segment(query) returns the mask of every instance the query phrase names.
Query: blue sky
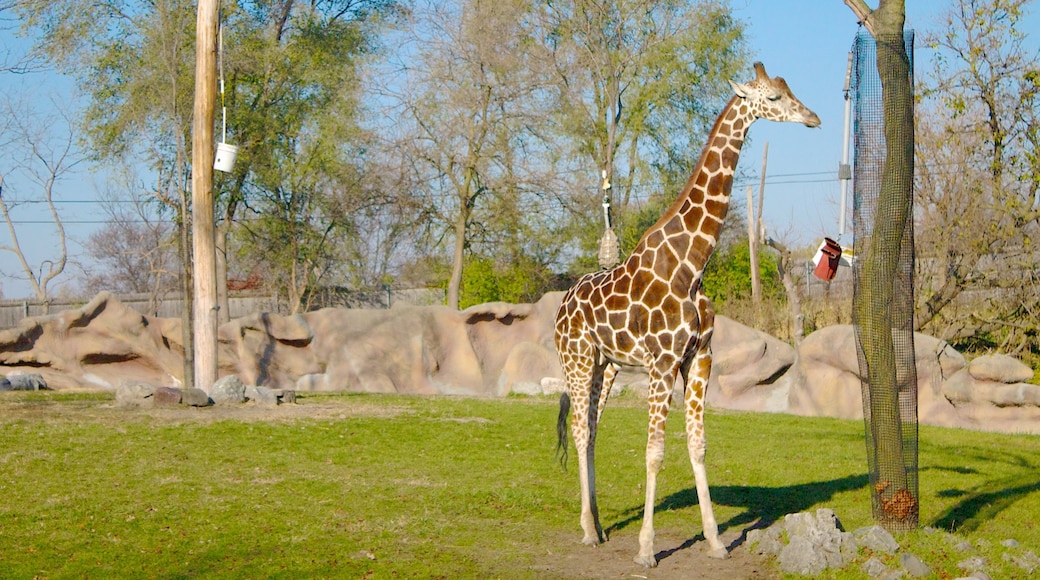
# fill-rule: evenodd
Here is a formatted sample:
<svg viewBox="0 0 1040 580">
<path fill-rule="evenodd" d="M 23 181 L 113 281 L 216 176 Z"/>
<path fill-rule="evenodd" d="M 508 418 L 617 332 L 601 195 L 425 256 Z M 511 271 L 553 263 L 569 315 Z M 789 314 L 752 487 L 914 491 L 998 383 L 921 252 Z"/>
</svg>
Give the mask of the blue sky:
<svg viewBox="0 0 1040 580">
<path fill-rule="evenodd" d="M 763 215 L 769 235 L 794 243 L 810 243 L 825 236 L 838 239 L 840 191 L 837 169 L 841 159 L 844 117 L 844 86 L 848 54 L 859 28 L 853 12 L 840 0 L 821 0 L 790 2 L 774 0 L 734 0 L 733 5 L 736 15 L 748 24 L 748 36 L 756 58 L 764 63 L 770 75 L 784 77 L 797 97 L 820 116 L 823 125 L 816 131 L 801 126 L 760 121 L 752 127 L 740 160 L 740 170 L 753 177 L 750 181 L 756 196 L 764 146 L 769 142 Z M 950 0 L 907 0 L 907 28 L 916 30 L 915 71 L 918 78 L 929 66 L 927 51 L 923 50 L 920 36 L 927 30 L 932 30 L 951 4 Z M 747 182 L 737 182 L 733 194 L 744 199 Z M 839 242 L 850 246 L 852 238 L 850 227 Z"/>
<path fill-rule="evenodd" d="M 739 170 L 749 178 L 736 184 L 733 195 L 743 199 L 748 183 L 756 194 L 764 144 L 769 148 L 763 217 L 770 234 L 793 245 L 807 244 L 826 236 L 837 238 L 840 185 L 836 178 L 843 133 L 843 90 L 848 52 L 859 29 L 855 17 L 842 0 L 732 0 L 735 15 L 747 23 L 749 40 L 755 58 L 762 61 L 771 76 L 784 76 L 794 93 L 821 117 L 822 129 L 809 129 L 799 125 L 758 122 L 752 128 L 741 156 Z M 0 93 L 25 92 L 37 100 L 54 98 L 68 104 L 72 84 L 56 75 L 4 76 L 0 78 Z M 935 27 L 954 0 L 907 0 L 907 25 L 920 35 Z M 65 204 L 60 208 L 70 223 L 67 228 L 72 238 L 82 243 L 105 217 L 90 204 Z M 46 258 L 55 238 L 47 225 L 33 224 L 20 227 L 19 235 L 33 265 Z M 103 179 L 82 170 L 58 186 L 61 200 L 95 200 Z M 10 275 L 20 273 L 17 262 L 8 252 L 0 252 L 0 282 L 5 299 L 31 296 L 29 284 Z M 929 56 L 919 41 L 915 61 L 918 78 L 929 66 Z M 0 30 L 0 58 L 5 47 L 18 46 L 9 30 Z M 8 245 L 11 239 L 5 227 L 0 227 L 0 245 Z M 83 248 L 72 240 L 69 252 L 80 254 Z M 838 241 L 851 245 L 851 232 Z M 1037 23 L 1037 14 L 1030 14 L 1030 22 Z"/>
</svg>

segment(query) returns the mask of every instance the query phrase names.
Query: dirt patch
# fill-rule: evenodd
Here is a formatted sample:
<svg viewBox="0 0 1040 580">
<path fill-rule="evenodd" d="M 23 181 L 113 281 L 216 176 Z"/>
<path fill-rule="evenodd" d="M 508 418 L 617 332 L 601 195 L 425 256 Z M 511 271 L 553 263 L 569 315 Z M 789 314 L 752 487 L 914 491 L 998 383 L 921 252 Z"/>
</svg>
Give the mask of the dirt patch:
<svg viewBox="0 0 1040 580">
<path fill-rule="evenodd" d="M 616 531 L 606 543 L 593 547 L 582 545 L 580 531 L 560 537 L 557 544 L 561 549 L 540 557 L 533 569 L 549 578 L 572 579 L 640 579 L 665 580 L 697 578 L 748 579 L 778 579 L 781 575 L 771 567 L 767 558 L 750 552 L 742 542 L 742 529 L 722 534 L 721 539 L 730 551 L 729 558 L 722 560 L 710 558 L 706 550 L 706 544 L 702 537 L 690 538 L 665 530 L 657 530 L 655 541 L 658 563 L 657 568 L 646 568 L 632 561 L 639 549 L 638 526 L 633 526 L 631 530 Z"/>
<path fill-rule="evenodd" d="M 201 423 L 205 424 L 228 420 L 248 422 L 290 422 L 303 419 L 344 419 L 354 417 L 376 417 L 385 418 L 413 413 L 411 409 L 405 406 L 366 403 L 346 398 L 319 398 L 315 401 L 306 398 L 299 404 L 264 405 L 248 402 L 243 404 L 213 405 L 206 407 L 181 407 L 161 408 L 152 406 L 132 407 L 118 406 L 109 401 L 99 401 L 95 399 L 51 401 L 24 393 L 3 393 L 0 397 L 0 422 L 24 420 L 71 421 L 110 421 L 114 422 L 143 420 L 166 425 Z"/>
</svg>

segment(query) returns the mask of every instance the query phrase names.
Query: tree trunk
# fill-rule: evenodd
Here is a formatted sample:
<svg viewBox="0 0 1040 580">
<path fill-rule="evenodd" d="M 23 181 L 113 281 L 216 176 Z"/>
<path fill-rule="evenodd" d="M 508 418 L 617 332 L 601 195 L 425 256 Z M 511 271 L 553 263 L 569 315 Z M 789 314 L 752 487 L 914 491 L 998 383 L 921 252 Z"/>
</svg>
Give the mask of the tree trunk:
<svg viewBox="0 0 1040 580">
<path fill-rule="evenodd" d="M 464 211 L 460 211 L 455 223 L 455 237 L 452 266 L 452 270 L 447 291 L 447 306 L 457 310 L 460 303 L 460 293 L 463 270 L 466 228 L 466 224 L 468 217 Z"/>
<path fill-rule="evenodd" d="M 862 284 L 857 287 L 857 298 L 853 313 L 855 325 L 860 328 L 860 346 L 866 366 L 866 377 L 869 388 L 869 415 L 868 452 L 873 453 L 879 476 L 872 491 L 876 496 L 874 517 L 881 525 L 890 531 L 916 529 L 918 511 L 916 492 L 908 491 L 909 479 L 905 461 L 903 423 L 900 414 L 899 386 L 893 330 L 901 327 L 901 322 L 894 319 L 894 293 L 905 233 L 911 231 L 907 222 L 911 218 L 913 174 L 913 110 L 910 63 L 905 48 L 904 27 L 905 13 L 902 1 L 881 0 L 879 7 L 865 19 L 877 45 L 877 68 L 881 81 L 884 112 L 885 158 L 875 221 L 866 256 L 862 256 Z M 845 1 L 855 10 L 864 8 L 862 2 Z"/>
</svg>

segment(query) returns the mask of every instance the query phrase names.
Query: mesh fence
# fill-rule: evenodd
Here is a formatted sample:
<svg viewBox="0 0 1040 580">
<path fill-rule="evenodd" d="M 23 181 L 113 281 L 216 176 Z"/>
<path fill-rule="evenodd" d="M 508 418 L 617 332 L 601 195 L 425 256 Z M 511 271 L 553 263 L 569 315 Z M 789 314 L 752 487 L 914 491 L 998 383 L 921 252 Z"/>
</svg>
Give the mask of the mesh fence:
<svg viewBox="0 0 1040 580">
<path fill-rule="evenodd" d="M 856 334 L 862 393 L 874 520 L 889 530 L 909 530 L 918 526 L 918 461 L 917 384 L 913 337 L 913 283 L 914 257 L 912 217 L 913 145 L 912 78 L 913 32 L 889 39 L 860 33 L 853 44 L 854 158 L 853 214 L 855 243 L 853 321 Z M 883 91 L 880 71 L 885 71 L 887 91 Z"/>
</svg>

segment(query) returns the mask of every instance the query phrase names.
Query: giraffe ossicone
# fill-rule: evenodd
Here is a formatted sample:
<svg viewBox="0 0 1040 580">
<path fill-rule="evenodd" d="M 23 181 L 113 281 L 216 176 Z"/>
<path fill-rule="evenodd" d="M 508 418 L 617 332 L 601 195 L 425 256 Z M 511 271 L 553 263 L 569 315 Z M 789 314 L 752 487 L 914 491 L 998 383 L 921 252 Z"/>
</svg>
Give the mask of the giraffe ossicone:
<svg viewBox="0 0 1040 580">
<path fill-rule="evenodd" d="M 653 515 L 657 475 L 664 457 L 665 423 L 675 379 L 683 379 L 687 446 L 693 468 L 704 533 L 711 557 L 726 558 L 729 552 L 720 541 L 709 492 L 704 459 L 706 443 L 703 419 L 706 390 L 712 362 L 710 345 L 715 313 L 701 286 L 705 264 L 714 249 L 728 209 L 736 164 L 748 129 L 756 119 L 798 123 L 817 128 L 821 120 L 793 95 L 783 78 L 769 78 L 762 63 L 754 63 L 756 78 L 746 83 L 730 82 L 735 93 L 715 122 L 696 167 L 677 199 L 656 223 L 647 230 L 627 259 L 616 268 L 586 274 L 565 295 L 556 316 L 555 340 L 568 389 L 561 397 L 558 429 L 560 449 L 566 451 L 566 418 L 569 410 L 578 463 L 581 492 L 581 524 L 584 544 L 595 545 L 606 540 L 598 516 L 595 488 L 594 451 L 597 427 L 615 377 L 621 365 L 644 366 L 649 371 L 645 504 L 637 563 L 655 567 Z"/>
</svg>

